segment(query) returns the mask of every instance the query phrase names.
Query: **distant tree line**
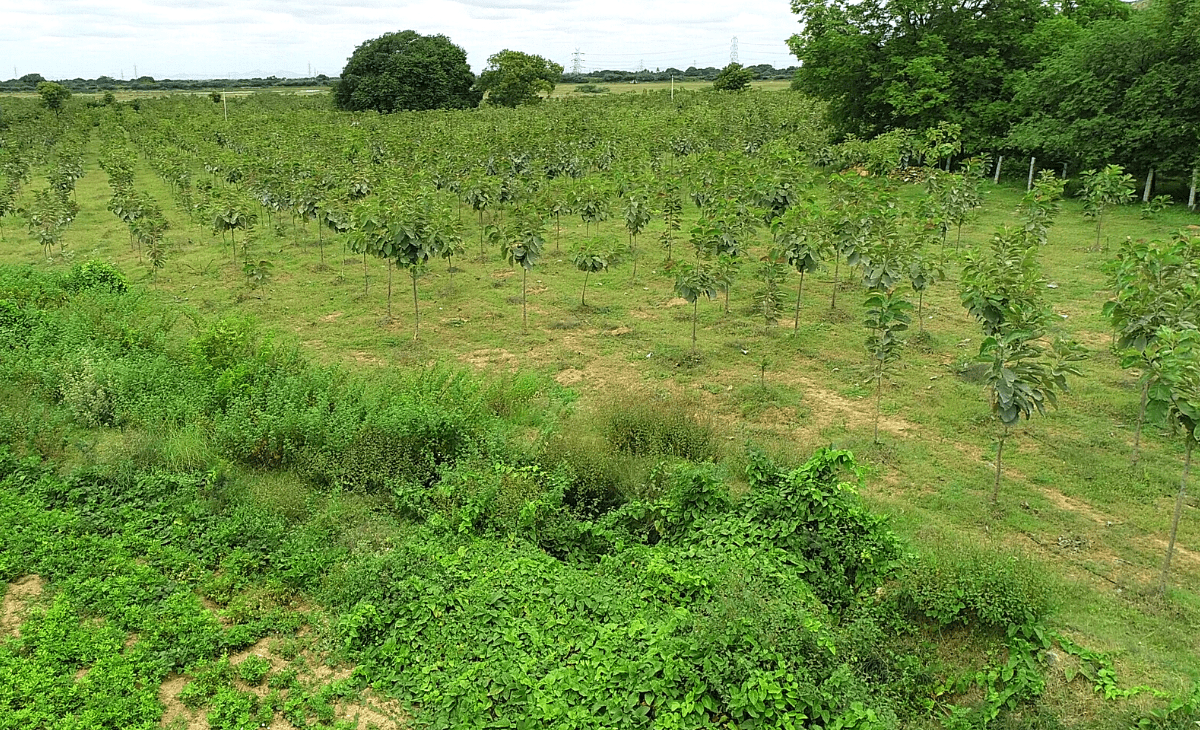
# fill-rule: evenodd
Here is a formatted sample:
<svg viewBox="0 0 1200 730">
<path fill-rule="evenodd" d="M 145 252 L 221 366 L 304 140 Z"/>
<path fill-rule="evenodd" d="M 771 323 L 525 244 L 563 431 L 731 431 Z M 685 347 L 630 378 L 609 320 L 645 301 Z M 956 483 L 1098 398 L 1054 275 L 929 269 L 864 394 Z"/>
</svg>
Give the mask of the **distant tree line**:
<svg viewBox="0 0 1200 730">
<path fill-rule="evenodd" d="M 924 134 L 950 124 L 961 131 L 961 153 L 1021 153 L 1076 170 L 1114 163 L 1143 173 L 1170 171 L 1186 180 L 1200 164 L 1200 10 L 1200 0 L 1153 0 L 1131 6 L 1117 0 L 949 0 L 931 5 L 904 0 L 793 0 L 792 9 L 802 18 L 803 30 L 789 39 L 789 46 L 802 63 L 792 87 L 828 102 L 830 119 L 842 139 L 867 139 L 899 129 Z"/>
<path fill-rule="evenodd" d="M 606 82 L 612 83 L 629 82 L 655 82 L 668 81 L 672 79 L 690 81 L 714 81 L 721 72 L 723 68 L 713 67 L 699 68 L 692 66 L 684 70 L 673 68 L 652 71 L 648 70 L 636 71 L 607 70 L 595 71 L 584 74 L 562 73 L 562 83 L 571 83 Z M 768 63 L 743 67 L 754 73 L 755 80 L 787 80 L 793 78 L 799 67 L 794 66 L 782 69 L 776 68 Z"/>
<path fill-rule="evenodd" d="M 258 88 L 327 86 L 337 81 L 336 77 L 320 74 L 313 77 L 301 78 L 283 78 L 272 76 L 264 78 L 232 79 L 202 79 L 198 80 L 158 79 L 148 76 L 141 76 L 135 79 L 121 80 L 106 76 L 89 79 L 79 78 L 54 80 L 59 84 L 76 93 L 100 93 L 106 91 L 204 90 L 227 88 Z M 0 82 L 0 93 L 36 92 L 39 83 L 47 81 L 41 74 L 31 73 L 20 77 Z"/>
</svg>

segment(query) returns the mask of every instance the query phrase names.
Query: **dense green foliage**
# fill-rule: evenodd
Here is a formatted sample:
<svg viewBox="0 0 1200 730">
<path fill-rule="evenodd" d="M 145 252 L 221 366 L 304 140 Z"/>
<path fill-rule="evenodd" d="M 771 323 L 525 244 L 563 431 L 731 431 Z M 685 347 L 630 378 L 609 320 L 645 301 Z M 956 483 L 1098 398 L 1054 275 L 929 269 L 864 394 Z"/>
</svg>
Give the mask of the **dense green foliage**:
<svg viewBox="0 0 1200 730">
<path fill-rule="evenodd" d="M 796 0 L 792 8 L 803 18 L 805 29 L 789 41 L 794 53 L 804 61 L 793 87 L 830 101 L 830 114 L 841 133 L 869 137 L 899 128 L 922 132 L 945 122 L 961 125 L 965 150 L 972 153 L 1014 149 L 1078 167 L 1098 167 L 1112 162 L 1144 171 L 1151 168 L 1188 174 L 1200 158 L 1200 112 L 1197 107 L 1200 60 L 1193 41 L 1200 32 L 1200 4 L 1193 0 L 1148 3 L 1135 9 L 1111 0 L 1058 4 L 1032 0 L 1011 0 L 981 9 L 970 1 L 928 6 L 902 0 L 862 3 Z"/>
<path fill-rule="evenodd" d="M 457 109 L 475 107 L 479 101 L 479 94 L 472 90 L 475 78 L 466 60 L 466 52 L 443 35 L 423 36 L 410 29 L 396 33 L 388 33 L 359 45 L 348 60 L 333 91 L 335 102 L 340 109 L 353 111 L 372 110 L 382 113 L 404 110 Z"/>
<path fill-rule="evenodd" d="M 1064 39 L 1064 45 L 1018 83 L 1016 100 L 1023 117 L 1011 132 L 1011 145 L 1085 167 L 1099 167 L 1114 162 L 1136 170 L 1190 171 L 1200 160 L 1200 56 L 1194 40 L 1200 33 L 1200 3 L 1193 0 L 1169 0 L 1147 4 L 1143 9 L 1097 23 Z"/>
<path fill-rule="evenodd" d="M 543 94 L 549 94 L 562 76 L 563 67 L 540 56 L 506 49 L 490 56 L 487 67 L 480 75 L 476 88 L 484 94 L 487 103 L 494 106 L 511 107 L 536 103 L 541 100 Z"/>
<path fill-rule="evenodd" d="M 795 88 L 830 101 L 830 113 L 839 130 L 868 138 L 897 127 L 922 131 L 944 121 L 961 125 L 969 150 L 985 149 L 1006 134 L 1020 112 L 1011 99 L 1014 79 L 1054 51 L 1062 36 L 1077 25 L 1070 15 L 1041 0 L 1006 0 L 981 10 L 976 3 L 959 1 L 928 6 L 903 0 L 874 0 L 862 3 L 833 0 L 793 0 L 793 11 L 800 15 L 805 28 L 788 40 L 793 53 L 804 62 L 795 78 Z M 1101 3 L 1101 8 L 1114 14 L 1121 12 L 1120 2 Z"/>
<path fill-rule="evenodd" d="M 741 64 L 735 62 L 728 65 L 718 74 L 713 83 L 713 88 L 719 91 L 739 91 L 748 87 L 750 82 L 754 77 L 754 72 L 741 66 Z"/>
</svg>

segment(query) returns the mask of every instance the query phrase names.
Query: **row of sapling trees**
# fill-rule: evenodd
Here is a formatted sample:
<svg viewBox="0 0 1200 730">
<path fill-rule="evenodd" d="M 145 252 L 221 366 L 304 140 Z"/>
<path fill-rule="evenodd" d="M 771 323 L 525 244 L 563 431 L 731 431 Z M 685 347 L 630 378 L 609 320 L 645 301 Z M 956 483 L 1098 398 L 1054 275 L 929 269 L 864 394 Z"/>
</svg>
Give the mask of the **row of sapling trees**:
<svg viewBox="0 0 1200 730">
<path fill-rule="evenodd" d="M 1139 460 L 1142 434 L 1146 422 L 1167 426 L 1172 432 L 1183 435 L 1185 460 L 1170 529 L 1170 537 L 1159 583 L 1159 591 L 1165 590 L 1189 478 L 1194 449 L 1200 436 L 1200 305 L 1200 237 L 1193 231 L 1180 231 L 1168 241 L 1126 240 L 1109 266 L 1115 293 L 1102 309 L 1113 330 L 1115 347 L 1121 354 L 1121 367 L 1141 370 L 1141 395 L 1132 455 L 1134 464 Z"/>
<path fill-rule="evenodd" d="M 58 245 L 61 253 L 63 246 L 63 239 L 66 228 L 74 221 L 80 209 L 74 194 L 76 180 L 83 175 L 80 151 L 63 149 L 57 156 L 57 163 L 47 175 L 47 187 L 34 192 L 32 203 L 24 210 L 30 234 L 42 247 L 45 254 L 49 256 L 54 246 Z"/>
<path fill-rule="evenodd" d="M 1057 337 L 1051 339 L 1049 328 L 1051 313 L 1044 299 L 1046 284 L 1039 262 L 1040 247 L 1047 242 L 1047 231 L 1056 216 L 1063 183 L 1047 171 L 1039 178 L 1037 186 L 1025 196 L 1018 210 L 1021 226 L 1000 228 L 987 245 L 967 254 L 959 284 L 962 304 L 981 325 L 984 336 L 977 359 L 986 366 L 985 382 L 993 417 L 1001 428 L 997 441 L 992 502 L 997 503 L 1001 481 L 1004 448 L 1014 426 L 1036 414 L 1044 414 L 1047 406 L 1056 406 L 1059 394 L 1068 391 L 1068 375 L 1081 375 L 1075 364 L 1086 356 L 1077 343 Z"/>
<path fill-rule="evenodd" d="M 143 249 L 151 265 L 152 280 L 156 281 L 158 271 L 165 266 L 167 254 L 167 241 L 165 235 L 170 226 L 160 206 L 147 194 L 137 191 L 134 186 L 134 167 L 136 163 L 136 156 L 121 137 L 113 135 L 106 140 L 100 159 L 100 166 L 108 176 L 112 195 L 107 206 L 109 211 L 126 225 L 129 235 L 130 247 L 138 253 L 139 259 Z"/>
<path fill-rule="evenodd" d="M 364 295 L 368 286 L 366 263 L 368 255 L 386 260 L 388 265 L 387 314 L 389 321 L 392 315 L 392 272 L 394 268 L 406 269 L 411 279 L 414 318 L 413 339 L 419 338 L 420 315 L 418 293 L 418 279 L 433 260 L 461 255 L 464 248 L 460 231 L 449 207 L 438 194 L 418 189 L 397 188 L 384 191 L 381 195 L 364 200 L 357 204 L 350 216 L 350 249 L 364 257 Z M 532 266 L 537 255 L 517 254 L 523 267 Z"/>
</svg>

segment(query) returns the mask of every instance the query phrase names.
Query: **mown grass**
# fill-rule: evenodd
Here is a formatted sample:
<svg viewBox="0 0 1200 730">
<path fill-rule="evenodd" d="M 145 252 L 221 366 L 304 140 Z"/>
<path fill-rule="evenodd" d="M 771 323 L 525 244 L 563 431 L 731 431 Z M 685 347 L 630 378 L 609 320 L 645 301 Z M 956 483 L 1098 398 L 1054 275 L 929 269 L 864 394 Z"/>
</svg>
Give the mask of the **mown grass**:
<svg viewBox="0 0 1200 730">
<path fill-rule="evenodd" d="M 745 271 L 735 287 L 728 316 L 718 301 L 700 306 L 700 358 L 690 359 L 690 307 L 680 306 L 658 264 L 663 255 L 654 245 L 657 222 L 638 240 L 642 258 L 636 280 L 626 265 L 590 278 L 587 308 L 577 304 L 582 275 L 571 266 L 568 250 L 585 235 L 582 223 L 564 218 L 561 249 L 552 237 L 544 262 L 529 275 L 530 327 L 520 327 L 520 276 L 489 251 L 487 261 L 461 261 L 452 280 L 441 263 L 421 279 L 422 337 L 413 344 L 404 276 L 396 275 L 392 320 L 385 319 L 386 266 L 370 260 L 365 293 L 361 260 L 340 257 L 341 242 L 325 239 L 327 265 L 319 265 L 315 229 L 285 225 L 283 237 L 266 230 L 249 255 L 274 262 L 274 279 L 264 293 L 251 292 L 225 245 L 181 214 L 164 185 L 143 166 L 135 184 L 161 202 L 171 223 L 172 255 L 152 286 L 147 266 L 129 247 L 125 229 L 105 208 L 110 192 L 92 146 L 77 193 L 82 213 L 66 234 L 65 252 L 44 260 L 37 245 L 7 220 L 0 261 L 63 269 L 76 259 L 99 258 L 119 264 L 161 301 L 207 317 L 248 314 L 296 342 L 311 357 L 361 370 L 390 369 L 445 360 L 464 362 L 493 373 L 533 369 L 580 393 L 580 411 L 619 394 L 639 391 L 691 399 L 697 413 L 713 422 L 724 440 L 802 453 L 830 443 L 854 449 L 871 468 L 866 495 L 916 547 L 962 542 L 1030 556 L 1047 570 L 1059 596 L 1055 626 L 1085 646 L 1115 653 L 1122 680 L 1181 694 L 1200 678 L 1200 525 L 1193 500 L 1185 512 L 1169 595 L 1160 599 L 1150 591 L 1163 555 L 1171 498 L 1177 488 L 1183 450 L 1169 435 L 1150 430 L 1137 468 L 1129 466 L 1133 423 L 1137 407 L 1136 374 L 1120 371 L 1099 309 L 1108 295 L 1102 254 L 1090 250 L 1095 231 L 1076 201 L 1067 201 L 1042 256 L 1047 279 L 1059 286 L 1047 291 L 1062 332 L 1079 339 L 1093 352 L 1060 409 L 1020 427 L 1008 446 L 1000 509 L 987 507 L 995 433 L 980 387 L 957 374 L 978 349 L 981 334 L 957 302 L 954 273 L 925 296 L 927 346 L 908 349 L 884 396 L 883 445 L 873 445 L 859 294 L 852 288 L 839 294 L 839 311 L 829 312 L 829 272 L 808 278 L 798 333 L 787 324 L 767 325 L 751 313 L 753 283 Z M 1105 237 L 1114 245 L 1125 237 L 1160 237 L 1200 219 L 1176 207 L 1148 223 L 1130 206 L 1108 217 Z M 986 207 L 963 231 L 964 247 L 979 245 L 1010 217 L 1024 185 L 988 186 Z M 172 462 L 188 463 L 198 447 L 181 431 L 161 448 Z M 601 223 L 598 235 L 617 241 L 626 238 L 619 222 Z M 464 215 L 469 256 L 476 228 L 469 210 Z M 757 392 L 764 355 L 769 398 Z M 763 233 L 748 259 L 761 255 L 769 240 Z"/>
</svg>

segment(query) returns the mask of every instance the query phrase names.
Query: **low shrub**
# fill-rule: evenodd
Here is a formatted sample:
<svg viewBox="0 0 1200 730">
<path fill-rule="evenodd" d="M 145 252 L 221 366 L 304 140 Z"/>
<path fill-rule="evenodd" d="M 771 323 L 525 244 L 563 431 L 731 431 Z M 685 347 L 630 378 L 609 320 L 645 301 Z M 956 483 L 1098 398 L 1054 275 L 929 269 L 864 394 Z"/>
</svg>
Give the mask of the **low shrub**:
<svg viewBox="0 0 1200 730">
<path fill-rule="evenodd" d="M 988 630 L 1003 633 L 1011 627 L 1034 625 L 1045 620 L 1053 608 L 1052 591 L 1042 569 L 1030 559 L 1016 555 L 1007 555 L 962 544 L 941 543 L 936 550 L 908 563 L 898 581 L 898 599 L 910 612 L 943 626 L 959 625 L 976 625 Z"/>
<path fill-rule="evenodd" d="M 716 459 L 718 439 L 712 424 L 697 417 L 684 401 L 672 398 L 648 397 L 643 394 L 631 393 L 607 403 L 600 409 L 598 417 L 605 438 L 613 448 L 631 456 L 672 457 L 697 462 Z"/>
</svg>

